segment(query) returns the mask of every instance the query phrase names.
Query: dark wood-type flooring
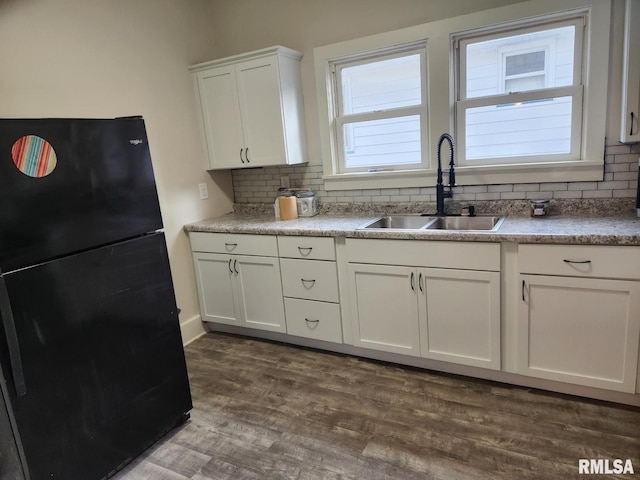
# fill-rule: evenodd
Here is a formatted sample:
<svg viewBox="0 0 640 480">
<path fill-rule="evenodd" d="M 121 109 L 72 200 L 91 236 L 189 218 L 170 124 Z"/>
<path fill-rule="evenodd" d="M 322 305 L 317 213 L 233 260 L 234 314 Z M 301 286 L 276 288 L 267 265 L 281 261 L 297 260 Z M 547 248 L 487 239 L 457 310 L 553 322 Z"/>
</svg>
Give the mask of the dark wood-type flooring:
<svg viewBox="0 0 640 480">
<path fill-rule="evenodd" d="M 478 479 L 531 479 L 640 478 L 640 409 L 581 399 L 495 383 L 413 369 L 353 357 L 230 335 L 208 334 L 185 347 L 194 403 L 191 420 L 171 433 L 115 477 L 119 480 L 357 479 L 362 480 L 442 479 L 447 480 Z M 636 475 L 578 475 L 579 458 L 632 459 Z"/>
</svg>

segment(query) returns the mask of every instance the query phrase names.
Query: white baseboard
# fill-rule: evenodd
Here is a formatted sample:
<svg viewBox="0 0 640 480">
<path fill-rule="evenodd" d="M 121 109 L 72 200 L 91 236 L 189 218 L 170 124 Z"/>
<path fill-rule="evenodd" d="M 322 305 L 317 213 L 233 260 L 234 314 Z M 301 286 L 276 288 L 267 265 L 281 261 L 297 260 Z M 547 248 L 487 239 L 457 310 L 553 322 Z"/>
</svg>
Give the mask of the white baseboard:
<svg viewBox="0 0 640 480">
<path fill-rule="evenodd" d="M 186 345 L 192 342 L 206 333 L 200 315 L 197 315 L 183 322 L 181 322 L 180 326 L 183 344 Z"/>
</svg>

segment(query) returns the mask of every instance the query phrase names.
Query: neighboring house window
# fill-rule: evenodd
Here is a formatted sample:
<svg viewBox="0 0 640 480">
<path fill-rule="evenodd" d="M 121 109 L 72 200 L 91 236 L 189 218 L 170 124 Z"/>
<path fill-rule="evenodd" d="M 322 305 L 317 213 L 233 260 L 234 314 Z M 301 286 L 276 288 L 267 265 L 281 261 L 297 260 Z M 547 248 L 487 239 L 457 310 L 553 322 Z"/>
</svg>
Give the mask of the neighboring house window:
<svg viewBox="0 0 640 480">
<path fill-rule="evenodd" d="M 425 63 L 425 46 L 414 46 L 357 56 L 331 62 L 331 69 L 333 73 L 333 96 L 336 100 L 334 127 L 338 160 L 337 173 L 365 172 L 387 170 L 408 170 L 424 168 L 424 134 L 427 121 Z"/>
<path fill-rule="evenodd" d="M 459 79 L 456 93 L 456 130 L 459 147 L 458 156 L 461 166 L 477 165 L 557 162 L 579 160 L 581 156 L 582 134 L 583 72 L 582 63 L 584 15 L 516 29 L 509 25 L 480 33 L 466 33 L 457 37 L 458 46 L 455 61 Z"/>
</svg>

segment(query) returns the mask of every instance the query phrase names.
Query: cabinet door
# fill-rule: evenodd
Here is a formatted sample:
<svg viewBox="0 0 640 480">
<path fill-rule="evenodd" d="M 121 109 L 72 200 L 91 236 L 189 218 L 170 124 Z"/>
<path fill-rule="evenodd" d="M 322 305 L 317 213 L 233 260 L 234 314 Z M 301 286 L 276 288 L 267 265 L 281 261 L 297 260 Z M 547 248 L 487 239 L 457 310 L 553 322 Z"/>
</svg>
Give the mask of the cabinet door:
<svg viewBox="0 0 640 480">
<path fill-rule="evenodd" d="M 233 270 L 232 257 L 228 255 L 197 252 L 193 254 L 201 316 L 203 321 L 207 321 L 240 326 L 242 322 L 240 317 L 237 313 L 236 302 L 236 296 L 234 290 L 235 276 Z"/>
<path fill-rule="evenodd" d="M 523 374 L 553 380 L 632 393 L 635 391 L 640 329 L 640 282 L 533 275 L 520 275 L 521 293 L 518 330 L 518 371 Z"/>
<path fill-rule="evenodd" d="M 197 74 L 198 90 L 199 90 L 203 122 L 204 134 L 209 162 L 209 168 L 213 169 L 222 168 L 238 168 L 243 165 L 244 159 L 240 157 L 244 144 L 235 70 L 233 66 L 225 66 L 210 69 Z"/>
<path fill-rule="evenodd" d="M 416 270 L 411 267 L 350 264 L 348 268 L 354 342 L 355 346 L 415 356 L 420 355 Z"/>
<path fill-rule="evenodd" d="M 286 333 L 286 328 L 284 308 L 279 262 L 277 257 L 241 256 L 234 256 L 233 270 L 239 272 L 236 278 L 237 284 L 238 306 L 244 322 L 244 326 L 259 329 Z"/>
<path fill-rule="evenodd" d="M 620 141 L 624 143 L 640 142 L 640 63 L 638 59 L 640 52 L 640 0 L 626 0 L 625 11 L 625 28 L 623 62 L 623 74 L 621 120 L 621 134 Z"/>
<path fill-rule="evenodd" d="M 253 167 L 286 163 L 286 156 L 280 86 L 277 58 L 273 56 L 244 62 L 237 66 L 238 89 L 246 151 L 245 156 L 248 163 L 244 166 Z"/>
<path fill-rule="evenodd" d="M 421 353 L 422 357 L 462 364 L 500 370 L 500 273 L 495 272 L 426 268 L 418 270 Z"/>
</svg>

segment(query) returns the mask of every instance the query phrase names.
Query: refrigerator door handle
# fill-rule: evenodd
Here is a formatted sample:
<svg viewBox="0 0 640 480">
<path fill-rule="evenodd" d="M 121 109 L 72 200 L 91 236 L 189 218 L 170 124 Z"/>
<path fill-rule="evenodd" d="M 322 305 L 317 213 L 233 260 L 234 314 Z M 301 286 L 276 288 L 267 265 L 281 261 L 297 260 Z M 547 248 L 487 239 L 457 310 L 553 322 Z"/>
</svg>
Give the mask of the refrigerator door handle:
<svg viewBox="0 0 640 480">
<path fill-rule="evenodd" d="M 18 396 L 23 396 L 27 394 L 26 386 L 22 364 L 18 339 L 13 315 L 4 277 L 0 274 L 0 313 L 7 341 L 9 356 L 16 392 Z"/>
</svg>

